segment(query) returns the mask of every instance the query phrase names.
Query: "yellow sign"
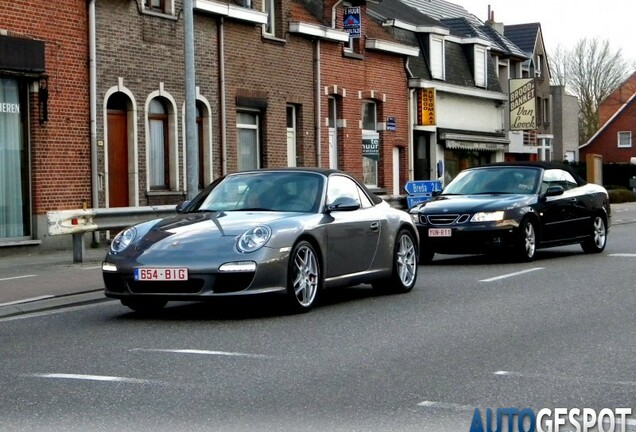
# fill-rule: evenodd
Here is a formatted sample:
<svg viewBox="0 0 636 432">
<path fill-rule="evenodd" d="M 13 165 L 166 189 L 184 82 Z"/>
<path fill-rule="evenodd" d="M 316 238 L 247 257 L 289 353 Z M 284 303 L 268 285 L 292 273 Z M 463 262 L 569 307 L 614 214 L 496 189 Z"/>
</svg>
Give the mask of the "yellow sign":
<svg viewBox="0 0 636 432">
<path fill-rule="evenodd" d="M 535 80 L 531 78 L 529 79 L 510 79 L 510 130 L 534 130 L 537 128 L 536 115 L 535 89 Z"/>
<path fill-rule="evenodd" d="M 427 126 L 436 124 L 435 117 L 435 89 L 431 88 L 418 89 L 417 107 L 418 113 L 417 119 L 418 125 L 422 125 Z"/>
</svg>

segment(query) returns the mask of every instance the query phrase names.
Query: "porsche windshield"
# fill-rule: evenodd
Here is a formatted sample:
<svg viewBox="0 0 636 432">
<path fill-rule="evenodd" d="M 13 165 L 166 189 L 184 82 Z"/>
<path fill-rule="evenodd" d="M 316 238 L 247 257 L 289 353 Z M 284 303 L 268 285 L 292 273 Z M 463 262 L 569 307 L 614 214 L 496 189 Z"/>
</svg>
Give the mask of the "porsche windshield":
<svg viewBox="0 0 636 432">
<path fill-rule="evenodd" d="M 313 173 L 291 172 L 264 172 L 262 173 L 250 173 L 231 175 L 216 185 L 194 211 L 280 211 L 303 212 L 316 212 L 321 200 L 324 180 L 322 176 Z"/>
<path fill-rule="evenodd" d="M 463 195 L 486 194 L 535 194 L 539 185 L 540 175 L 540 170 L 531 168 L 517 167 L 493 167 L 491 168 L 468 169 L 459 173 L 457 177 L 451 181 L 443 191 L 441 195 Z"/>
</svg>

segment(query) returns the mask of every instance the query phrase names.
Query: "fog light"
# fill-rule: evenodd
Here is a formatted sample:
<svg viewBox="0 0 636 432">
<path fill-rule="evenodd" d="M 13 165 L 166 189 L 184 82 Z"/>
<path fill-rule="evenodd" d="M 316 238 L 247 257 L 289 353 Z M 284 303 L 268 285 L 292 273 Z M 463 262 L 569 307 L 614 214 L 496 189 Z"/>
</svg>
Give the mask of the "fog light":
<svg viewBox="0 0 636 432">
<path fill-rule="evenodd" d="M 114 264 L 107 262 L 103 262 L 102 265 L 102 271 L 112 272 L 116 272 L 117 270 L 117 266 Z"/>
<path fill-rule="evenodd" d="M 254 272 L 256 268 L 256 263 L 252 261 L 242 261 L 238 262 L 223 263 L 219 268 L 219 272 Z"/>
</svg>

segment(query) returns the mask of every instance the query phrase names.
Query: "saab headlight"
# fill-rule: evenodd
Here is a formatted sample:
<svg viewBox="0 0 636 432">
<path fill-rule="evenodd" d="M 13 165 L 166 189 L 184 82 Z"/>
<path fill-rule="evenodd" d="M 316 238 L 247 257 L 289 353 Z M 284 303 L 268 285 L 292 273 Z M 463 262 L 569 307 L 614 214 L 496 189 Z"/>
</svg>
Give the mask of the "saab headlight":
<svg viewBox="0 0 636 432">
<path fill-rule="evenodd" d="M 259 249 L 267 243 L 271 236 L 271 229 L 266 226 L 257 226 L 245 232 L 238 238 L 237 247 L 240 252 L 245 253 L 253 252 Z"/>
<path fill-rule="evenodd" d="M 112 252 L 117 253 L 122 251 L 126 249 L 134 240 L 137 234 L 136 228 L 132 227 L 117 234 L 111 243 L 110 248 Z"/>
<path fill-rule="evenodd" d="M 472 218 L 471 217 L 471 222 L 494 222 L 503 220 L 504 216 L 504 211 L 497 211 L 493 212 L 481 212 L 474 214 Z"/>
</svg>

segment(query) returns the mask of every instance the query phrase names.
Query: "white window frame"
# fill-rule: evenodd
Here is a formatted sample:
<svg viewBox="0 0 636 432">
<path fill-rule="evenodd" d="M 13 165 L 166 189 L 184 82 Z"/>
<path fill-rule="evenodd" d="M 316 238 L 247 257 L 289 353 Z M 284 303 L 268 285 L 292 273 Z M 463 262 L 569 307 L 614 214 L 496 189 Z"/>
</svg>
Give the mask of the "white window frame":
<svg viewBox="0 0 636 432">
<path fill-rule="evenodd" d="M 542 71 L 542 65 L 543 57 L 541 54 L 537 54 L 536 58 L 534 74 L 535 74 L 535 77 L 541 77 Z"/>
<path fill-rule="evenodd" d="M 163 10 L 160 8 L 152 8 L 151 3 L 152 5 L 152 0 L 150 0 L 150 6 L 147 4 L 149 0 L 143 0 L 143 6 L 144 12 L 149 13 L 161 14 L 170 15 L 174 15 L 174 0 L 164 0 Z"/>
<path fill-rule="evenodd" d="M 377 133 L 378 127 L 378 105 L 376 101 L 372 100 L 362 100 L 361 105 L 361 118 L 360 125 L 362 132 L 362 136 L 364 136 L 365 132 L 370 133 Z M 365 166 L 365 159 L 372 160 L 372 159 L 362 156 L 362 165 L 364 180 L 365 185 L 372 187 L 377 187 L 379 182 L 379 173 L 378 168 L 379 166 L 378 161 L 373 161 L 374 166 L 373 168 L 375 177 L 375 181 L 368 182 L 366 176 L 364 176 Z M 369 129 L 364 127 L 364 109 L 365 105 L 373 105 L 374 109 L 374 124 L 373 129 Z"/>
<path fill-rule="evenodd" d="M 632 146 L 632 132 L 630 131 L 621 131 L 617 132 L 617 142 L 618 148 L 631 148 Z M 627 137 L 627 139 L 625 140 L 621 138 L 623 137 Z"/>
<path fill-rule="evenodd" d="M 436 79 L 445 80 L 445 41 L 443 37 L 437 35 L 431 34 L 429 39 L 430 51 L 430 67 L 432 78 Z"/>
<path fill-rule="evenodd" d="M 286 108 L 287 126 L 287 163 L 289 167 L 296 167 L 297 165 L 297 135 L 298 106 L 293 104 L 287 104 Z M 291 119 L 291 127 L 289 123 Z"/>
<path fill-rule="evenodd" d="M 261 167 L 261 160 L 260 153 L 261 155 L 260 140 L 260 111 L 256 110 L 242 109 L 237 109 L 237 119 L 236 123 L 237 133 L 237 167 L 239 171 L 253 168 L 260 169 Z M 254 130 L 256 139 L 255 157 L 256 167 L 243 167 L 241 164 L 241 146 L 239 130 L 241 129 Z M 255 118 L 255 124 L 239 123 L 239 113 L 252 114 Z"/>
<path fill-rule="evenodd" d="M 263 25 L 263 33 L 271 36 L 275 36 L 276 28 L 276 19 L 275 0 L 263 0 L 263 11 L 267 13 L 268 15 L 267 19 L 267 23 Z"/>
<path fill-rule="evenodd" d="M 482 46 L 476 45 L 474 48 L 474 75 L 475 85 L 478 87 L 486 88 L 488 84 L 487 75 L 487 60 L 488 50 Z"/>
</svg>

